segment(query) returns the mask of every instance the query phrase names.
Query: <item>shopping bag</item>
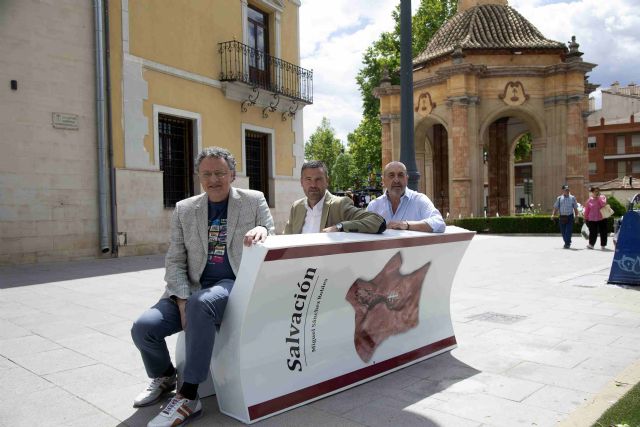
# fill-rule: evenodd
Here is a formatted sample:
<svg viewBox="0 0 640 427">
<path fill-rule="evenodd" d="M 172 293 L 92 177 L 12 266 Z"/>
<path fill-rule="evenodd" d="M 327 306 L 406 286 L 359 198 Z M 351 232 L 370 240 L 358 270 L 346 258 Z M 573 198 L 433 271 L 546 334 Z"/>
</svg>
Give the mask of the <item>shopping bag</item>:
<svg viewBox="0 0 640 427">
<path fill-rule="evenodd" d="M 589 231 L 588 227 L 586 223 L 585 222 L 582 226 L 581 230 L 581 234 L 584 238 L 588 240 L 589 238 Z"/>
<path fill-rule="evenodd" d="M 601 208 L 600 211 L 601 215 L 603 219 L 607 218 L 613 215 L 614 211 L 613 210 L 610 206 L 611 205 L 607 204 Z"/>
</svg>

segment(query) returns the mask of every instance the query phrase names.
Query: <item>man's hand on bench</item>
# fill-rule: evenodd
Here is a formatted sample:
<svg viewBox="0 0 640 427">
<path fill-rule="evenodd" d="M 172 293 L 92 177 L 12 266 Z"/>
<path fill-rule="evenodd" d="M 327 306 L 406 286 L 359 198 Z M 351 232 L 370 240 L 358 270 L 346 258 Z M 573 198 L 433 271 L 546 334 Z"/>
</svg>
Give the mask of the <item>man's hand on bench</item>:
<svg viewBox="0 0 640 427">
<path fill-rule="evenodd" d="M 253 244 L 260 242 L 264 242 L 266 240 L 268 233 L 267 229 L 263 226 L 257 226 L 247 232 L 244 237 L 244 245 L 249 247 Z"/>
</svg>

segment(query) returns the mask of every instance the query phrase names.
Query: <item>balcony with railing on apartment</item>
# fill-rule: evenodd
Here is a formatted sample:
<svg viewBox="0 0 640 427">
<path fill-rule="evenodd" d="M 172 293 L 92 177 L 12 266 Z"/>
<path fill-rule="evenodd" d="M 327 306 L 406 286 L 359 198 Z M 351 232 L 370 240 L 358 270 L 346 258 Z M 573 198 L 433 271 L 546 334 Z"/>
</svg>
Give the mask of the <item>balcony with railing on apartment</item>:
<svg viewBox="0 0 640 427">
<path fill-rule="evenodd" d="M 269 112 L 283 111 L 283 120 L 287 120 L 285 114 L 293 116 L 299 108 L 313 103 L 313 71 L 288 62 L 251 47 L 238 41 L 226 41 L 219 44 L 220 62 L 221 66 L 220 79 L 223 83 L 223 89 L 228 97 L 242 102 L 242 111 L 247 111 L 247 107 L 257 104 L 264 107 L 263 116 L 267 116 Z"/>
<path fill-rule="evenodd" d="M 605 159 L 627 158 L 636 157 L 640 157 L 640 146 L 630 145 L 619 146 L 612 144 L 607 144 L 604 148 L 604 153 Z"/>
</svg>

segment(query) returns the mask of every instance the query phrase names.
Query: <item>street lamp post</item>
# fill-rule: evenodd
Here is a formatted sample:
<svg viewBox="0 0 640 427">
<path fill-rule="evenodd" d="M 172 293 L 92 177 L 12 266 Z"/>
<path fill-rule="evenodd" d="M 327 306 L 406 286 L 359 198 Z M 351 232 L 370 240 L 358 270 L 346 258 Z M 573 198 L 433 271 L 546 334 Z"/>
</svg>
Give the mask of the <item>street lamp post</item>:
<svg viewBox="0 0 640 427">
<path fill-rule="evenodd" d="M 411 0 L 401 0 L 400 15 L 400 23 L 401 67 L 400 71 L 401 89 L 401 140 L 400 161 L 405 164 L 409 177 L 408 184 L 409 188 L 417 191 L 420 177 L 416 165 L 414 139 L 413 95 L 412 56 Z"/>
</svg>

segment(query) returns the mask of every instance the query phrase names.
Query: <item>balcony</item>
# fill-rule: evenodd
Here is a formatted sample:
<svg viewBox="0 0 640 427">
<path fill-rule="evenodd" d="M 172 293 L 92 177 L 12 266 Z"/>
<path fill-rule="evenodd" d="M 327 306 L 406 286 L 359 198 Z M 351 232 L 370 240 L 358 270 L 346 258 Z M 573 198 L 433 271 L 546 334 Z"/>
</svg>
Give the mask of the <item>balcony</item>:
<svg viewBox="0 0 640 427">
<path fill-rule="evenodd" d="M 611 145 L 606 145 L 604 148 L 604 153 L 605 159 L 625 158 L 632 157 L 640 157 L 640 147 L 628 146 L 625 147 L 624 150 L 619 150 L 618 147 Z"/>
<path fill-rule="evenodd" d="M 223 88 L 228 98 L 242 101 L 242 111 L 246 111 L 246 106 L 257 104 L 264 106 L 263 116 L 267 118 L 267 112 L 284 111 L 282 120 L 286 119 L 284 114 L 289 113 L 292 117 L 301 105 L 308 105 L 313 103 L 313 70 L 308 70 L 270 55 L 237 41 L 227 41 L 219 44 L 221 67 L 220 80 L 227 83 Z M 281 103 L 281 97 L 287 98 L 285 102 Z M 266 92 L 267 96 L 261 96 Z"/>
</svg>

